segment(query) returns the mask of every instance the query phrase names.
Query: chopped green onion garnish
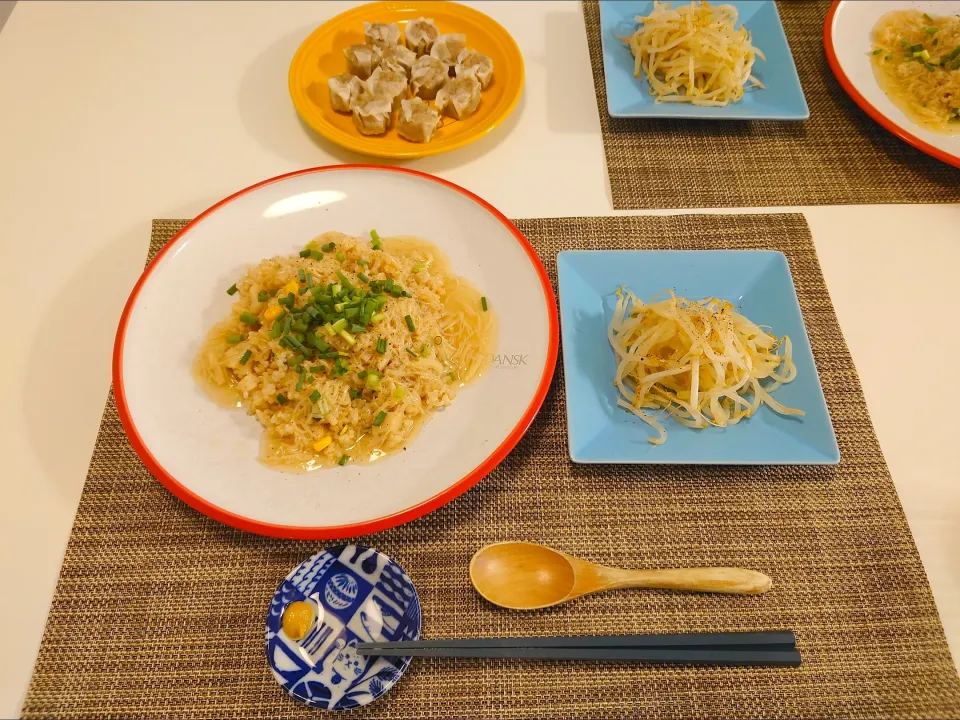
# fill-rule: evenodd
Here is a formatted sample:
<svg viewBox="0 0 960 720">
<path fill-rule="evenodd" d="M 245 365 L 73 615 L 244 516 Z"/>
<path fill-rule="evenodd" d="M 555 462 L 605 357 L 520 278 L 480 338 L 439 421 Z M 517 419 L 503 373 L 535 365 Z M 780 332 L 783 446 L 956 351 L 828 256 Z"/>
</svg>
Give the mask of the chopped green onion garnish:
<svg viewBox="0 0 960 720">
<path fill-rule="evenodd" d="M 411 332 L 415 332 L 416 328 L 412 318 L 409 314 L 405 316 L 404 315 L 404 319 L 408 328 Z"/>
<path fill-rule="evenodd" d="M 874 50 L 872 54 L 874 55 L 878 55 L 882 53 L 882 49 L 881 49 L 877 48 L 879 49 Z"/>
<path fill-rule="evenodd" d="M 414 266 L 413 265 L 412 271 L 415 272 L 419 272 L 425 269 L 426 268 L 426 264 L 425 263 L 421 263 Z"/>
<path fill-rule="evenodd" d="M 338 278 L 344 289 L 345 289 L 349 292 L 354 288 L 347 277 L 338 269 L 336 272 Z"/>
<path fill-rule="evenodd" d="M 380 411 L 374 420 L 373 423 L 374 426 L 380 426 L 386 418 L 387 414 L 385 411 Z"/>
<path fill-rule="evenodd" d="M 253 325 L 258 323 L 258 317 L 249 312 L 246 311 L 241 314 L 239 319 L 243 322 L 249 325 Z"/>
<path fill-rule="evenodd" d="M 889 61 L 893 59 L 893 55 L 887 55 L 885 58 L 886 61 Z"/>
<path fill-rule="evenodd" d="M 392 398 L 395 400 L 400 400 L 406 395 L 407 391 L 405 387 L 401 386 L 396 386 L 392 394 Z"/>
<path fill-rule="evenodd" d="M 415 358 L 419 357 L 418 356 L 414 351 L 409 348 L 405 348 L 406 352 L 410 355 Z"/>
<path fill-rule="evenodd" d="M 292 307 L 294 306 L 296 296 L 292 293 L 288 293 L 286 296 L 278 298 L 278 303 L 285 306 Z"/>
<path fill-rule="evenodd" d="M 380 377 L 375 373 L 371 371 L 368 374 L 365 380 L 365 388 L 372 390 L 380 390 Z"/>
<path fill-rule="evenodd" d="M 362 267 L 368 265 L 368 261 L 364 259 L 361 258 L 357 260 L 357 265 Z"/>
<path fill-rule="evenodd" d="M 270 332 L 270 337 L 275 339 L 280 337 L 283 333 L 283 323 L 278 320 L 274 322 L 274 323 L 272 328 Z"/>
<path fill-rule="evenodd" d="M 380 354 L 385 354 L 387 346 L 387 342 L 385 338 L 379 338 L 377 342 L 376 348 L 376 352 Z"/>
<path fill-rule="evenodd" d="M 238 292 L 238 289 L 236 284 L 232 284 L 229 288 L 228 287 L 227 294 L 232 296 Z"/>
<path fill-rule="evenodd" d="M 932 17 L 928 14 L 923 12 L 922 17 L 928 22 L 933 23 L 934 21 Z"/>
<path fill-rule="evenodd" d="M 362 395 L 362 391 L 354 389 L 349 389 L 349 396 L 353 399 L 359 399 Z"/>
<path fill-rule="evenodd" d="M 423 357 L 426 357 L 429 353 L 429 346 L 426 342 L 421 349 L 419 354 Z"/>
<path fill-rule="evenodd" d="M 925 50 L 913 53 L 913 57 L 924 61 L 928 60 L 930 56 L 929 51 Z"/>
<path fill-rule="evenodd" d="M 300 286 L 298 293 L 299 295 L 303 295 L 311 289 L 307 286 L 305 285 L 301 287 Z"/>
<path fill-rule="evenodd" d="M 923 50 L 923 46 L 921 42 L 917 44 L 909 45 L 908 50 L 911 52 L 917 52 Z"/>
<path fill-rule="evenodd" d="M 331 327 L 332 333 L 338 333 L 346 328 L 347 324 L 346 319 L 342 318 L 333 323 Z"/>
<path fill-rule="evenodd" d="M 241 334 L 231 334 L 226 337 L 226 342 L 230 344 L 236 344 L 242 341 L 245 337 Z"/>
<path fill-rule="evenodd" d="M 306 248 L 298 253 L 301 258 L 305 258 L 310 257 L 312 251 L 308 248 Z"/>
<path fill-rule="evenodd" d="M 927 27 L 923 28 L 924 33 L 925 32 L 932 35 L 938 32 L 938 28 L 936 27 Z"/>
<path fill-rule="evenodd" d="M 276 401 L 281 405 L 285 404 L 288 400 L 288 398 L 282 393 L 278 393 L 276 397 Z"/>
<path fill-rule="evenodd" d="M 361 273 L 357 273 L 357 275 L 358 279 L 365 283 L 369 283 L 369 277 L 364 274 L 365 273 L 359 272 Z"/>
<path fill-rule="evenodd" d="M 384 313 L 376 313 L 371 316 L 371 322 L 374 323 L 378 323 L 382 321 L 384 319 L 385 315 Z"/>
<path fill-rule="evenodd" d="M 299 371 L 300 372 L 300 376 L 297 383 L 296 388 L 297 392 L 302 390 L 305 377 L 306 373 L 305 369 L 301 367 Z"/>
<path fill-rule="evenodd" d="M 321 250 L 325 252 L 329 252 L 331 251 L 336 247 L 335 242 L 331 241 L 322 246 L 321 245 Z"/>
<path fill-rule="evenodd" d="M 348 462 L 350 458 L 347 454 L 343 454 L 338 461 L 338 466 L 343 466 Z"/>
<path fill-rule="evenodd" d="M 318 390 L 314 390 L 309 396 L 309 399 L 313 402 L 317 402 L 321 396 L 321 394 Z"/>
<path fill-rule="evenodd" d="M 323 260 L 324 255 L 320 252 L 315 250 L 311 250 L 310 253 L 310 258 L 319 261 Z"/>
<path fill-rule="evenodd" d="M 486 312 L 487 310 L 488 312 L 488 304 L 487 299 L 484 295 L 482 298 L 481 296 L 481 302 L 482 310 Z"/>
<path fill-rule="evenodd" d="M 372 247 L 374 250 L 378 250 L 382 248 L 381 240 L 376 230 L 374 228 L 370 233 L 372 240 Z"/>
<path fill-rule="evenodd" d="M 260 291 L 257 296 L 258 302 L 266 302 L 269 298 L 269 294 L 265 291 Z"/>
<path fill-rule="evenodd" d="M 366 332 L 366 328 L 362 325 L 355 324 L 351 324 L 350 328 L 350 332 L 355 333 L 361 333 Z"/>
<path fill-rule="evenodd" d="M 306 349 L 303 345 L 301 341 L 295 337 L 292 333 L 291 335 L 284 336 L 288 343 L 293 346 L 293 348 L 302 352 L 306 353 Z"/>
<path fill-rule="evenodd" d="M 359 379 L 364 379 L 368 376 L 368 371 L 366 370 L 362 370 L 357 373 Z"/>
<path fill-rule="evenodd" d="M 252 353 L 250 349 L 247 349 L 241 357 L 239 361 L 241 365 L 245 365 L 251 357 Z"/>
<path fill-rule="evenodd" d="M 297 275 L 298 273 L 298 280 L 302 283 L 306 281 L 306 276 L 304 271 L 303 268 L 298 268 Z"/>
<path fill-rule="evenodd" d="M 338 262 L 339 262 L 343 263 L 345 260 L 345 256 L 343 252 L 338 251 L 335 256 Z"/>
<path fill-rule="evenodd" d="M 345 317 L 349 319 L 357 316 L 360 312 L 358 308 L 354 307 L 347 307 L 344 311 Z"/>
<path fill-rule="evenodd" d="M 310 372 L 316 374 L 326 372 L 326 367 L 322 365 L 315 365 L 310 368 Z"/>
<path fill-rule="evenodd" d="M 355 337 L 349 332 L 346 330 L 340 330 L 339 334 L 350 346 L 354 345 L 356 341 Z"/>
</svg>

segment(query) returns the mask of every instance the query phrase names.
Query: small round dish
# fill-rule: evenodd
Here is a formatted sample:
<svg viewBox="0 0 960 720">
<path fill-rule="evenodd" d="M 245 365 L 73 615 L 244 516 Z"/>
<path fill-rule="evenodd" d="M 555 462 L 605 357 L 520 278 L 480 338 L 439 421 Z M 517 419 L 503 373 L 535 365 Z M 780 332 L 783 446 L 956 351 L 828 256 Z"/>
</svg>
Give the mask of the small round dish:
<svg viewBox="0 0 960 720">
<path fill-rule="evenodd" d="M 887 97 L 876 80 L 870 58 L 872 29 L 883 15 L 893 10 L 914 9 L 941 16 L 960 14 L 960 0 L 906 0 L 896 3 L 867 0 L 835 0 L 827 14 L 824 25 L 824 44 L 828 63 L 844 91 L 874 120 L 891 133 L 925 153 L 953 166 L 960 167 L 960 133 L 948 134 L 935 132 L 917 125 Z"/>
<path fill-rule="evenodd" d="M 296 110 L 305 123 L 323 137 L 347 149 L 368 155 L 387 158 L 413 158 L 433 155 L 460 148 L 483 137 L 504 121 L 514 109 L 521 95 L 524 81 L 524 62 L 516 42 L 500 24 L 481 12 L 453 2 L 410 1 L 368 3 L 337 15 L 319 27 L 301 44 L 290 65 L 288 77 L 289 92 Z M 446 118 L 429 143 L 415 143 L 400 137 L 395 128 L 380 136 L 363 136 L 354 126 L 351 115 L 334 111 L 330 103 L 327 79 L 347 71 L 343 48 L 364 42 L 363 22 L 399 23 L 403 28 L 407 21 L 421 17 L 433 18 L 442 33 L 466 33 L 468 45 L 491 58 L 494 68 L 492 85 L 483 91 L 478 111 L 460 122 Z"/>
<path fill-rule="evenodd" d="M 392 688 L 410 664 L 410 658 L 360 656 L 354 649 L 359 642 L 419 640 L 421 628 L 421 606 L 415 587 L 406 572 L 388 556 L 374 549 L 358 545 L 341 545 L 320 551 L 296 567 L 279 586 L 271 602 L 267 615 L 265 636 L 267 661 L 274 678 L 294 699 L 318 709 L 343 710 L 358 707 L 374 701 Z M 299 637 L 291 637 L 287 631 L 293 624 L 284 624 L 284 613 L 293 604 L 293 612 L 304 610 L 308 619 L 298 628 Z"/>
</svg>

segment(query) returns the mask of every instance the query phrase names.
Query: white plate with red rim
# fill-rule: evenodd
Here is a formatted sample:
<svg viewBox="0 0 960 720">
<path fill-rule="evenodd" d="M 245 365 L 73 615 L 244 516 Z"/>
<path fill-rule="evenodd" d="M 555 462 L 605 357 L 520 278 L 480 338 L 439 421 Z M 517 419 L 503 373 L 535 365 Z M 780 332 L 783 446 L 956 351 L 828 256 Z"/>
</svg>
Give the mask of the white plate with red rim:
<svg viewBox="0 0 960 720">
<path fill-rule="evenodd" d="M 413 170 L 359 165 L 314 168 L 270 179 L 239 192 L 199 215 L 159 252 L 138 281 L 123 312 L 114 349 L 113 378 L 119 416 L 136 452 L 159 481 L 189 506 L 228 525 L 268 536 L 307 539 L 335 539 L 380 531 L 420 517 L 460 495 L 489 473 L 520 440 L 543 402 L 556 366 L 559 332 L 555 299 L 543 265 L 527 240 L 501 213 L 473 194 L 449 182 Z M 417 235 L 436 244 L 448 257 L 454 272 L 467 278 L 486 296 L 500 323 L 496 357 L 485 375 L 459 392 L 453 403 L 431 419 L 406 450 L 373 464 L 350 465 L 300 474 L 282 473 L 257 461 L 262 426 L 242 409 L 225 409 L 212 401 L 197 385 L 191 371 L 192 360 L 211 325 L 228 314 L 233 300 L 224 292 L 249 267 L 272 255 L 296 253 L 310 240 L 328 229 L 363 237 L 374 227 L 381 236 Z"/>
<path fill-rule="evenodd" d="M 862 109 L 888 131 L 927 154 L 949 164 L 960 167 L 960 133 L 946 134 L 925 129 L 912 120 L 889 99 L 878 84 L 871 64 L 872 32 L 878 20 L 889 11 L 915 9 L 935 16 L 960 15 L 960 0 L 896 0 L 892 1 L 850 0 L 835 0 L 827 14 L 824 26 L 824 45 L 829 65 L 843 88 Z"/>
</svg>

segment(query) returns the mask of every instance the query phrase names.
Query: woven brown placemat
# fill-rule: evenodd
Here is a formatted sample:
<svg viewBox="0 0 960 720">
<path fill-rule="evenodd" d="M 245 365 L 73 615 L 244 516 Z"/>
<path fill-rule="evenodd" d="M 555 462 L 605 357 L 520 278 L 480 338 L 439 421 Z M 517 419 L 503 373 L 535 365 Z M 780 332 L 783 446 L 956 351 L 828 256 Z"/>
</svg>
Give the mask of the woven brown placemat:
<svg viewBox="0 0 960 720">
<path fill-rule="evenodd" d="M 870 118 L 843 91 L 829 67 L 823 48 L 823 22 L 830 3 L 824 0 L 785 0 L 777 4 L 810 111 L 810 119 L 802 122 L 645 119 L 616 119 L 608 115 L 602 56 L 599 4 L 584 0 L 583 9 L 613 204 L 616 209 L 782 206 L 864 203 L 932 203 L 960 201 L 960 169 L 932 158 L 893 136 Z"/>
<path fill-rule="evenodd" d="M 416 660 L 403 680 L 382 700 L 349 714 L 354 718 L 830 718 L 960 718 L 960 686 L 924 573 L 868 416 L 854 367 L 834 315 L 807 226 L 801 215 L 699 216 L 538 219 L 518 221 L 555 279 L 555 254 L 565 248 L 763 248 L 783 250 L 789 260 L 844 460 L 836 467 L 587 466 L 571 464 L 567 453 L 562 365 L 542 410 L 525 438 L 495 471 L 467 494 L 423 519 L 364 539 L 397 559 L 415 580 L 423 607 L 425 637 L 440 637 L 794 629 L 805 661 L 799 669 L 643 667 L 613 664 Z M 110 395 L 24 710 L 26 717 L 255 718 L 316 717 L 318 713 L 290 701 L 266 669 L 263 641 L 265 613 L 274 590 L 290 569 L 318 549 L 319 543 L 272 540 L 232 530 L 187 508 L 151 477 L 126 440 Z M 589 598 L 549 610 L 519 615 L 484 603 L 468 584 L 467 565 L 472 553 L 486 543 L 509 539 L 540 541 L 595 561 L 630 567 L 736 565 L 761 570 L 774 578 L 773 591 L 758 598 L 628 590 Z M 185 222 L 154 221 L 152 256 Z"/>
</svg>

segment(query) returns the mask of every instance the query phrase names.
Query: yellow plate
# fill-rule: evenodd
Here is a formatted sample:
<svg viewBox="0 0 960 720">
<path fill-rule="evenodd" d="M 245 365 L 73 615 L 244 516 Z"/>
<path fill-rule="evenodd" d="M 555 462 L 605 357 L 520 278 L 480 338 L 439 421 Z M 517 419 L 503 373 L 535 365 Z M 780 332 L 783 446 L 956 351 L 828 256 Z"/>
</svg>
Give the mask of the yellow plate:
<svg viewBox="0 0 960 720">
<path fill-rule="evenodd" d="M 414 158 L 442 153 L 465 146 L 489 133 L 512 112 L 521 95 L 524 78 L 524 63 L 517 44 L 501 25 L 486 15 L 471 8 L 451 2 L 390 1 L 369 3 L 338 15 L 315 30 L 302 44 L 293 58 L 288 75 L 289 90 L 295 107 L 303 121 L 325 138 L 345 148 L 369 155 L 390 158 Z M 334 111 L 330 103 L 327 79 L 347 71 L 343 48 L 364 42 L 363 21 L 398 22 L 402 30 L 407 21 L 420 17 L 433 18 L 441 33 L 464 33 L 467 37 L 467 47 L 475 49 L 491 58 L 494 67 L 493 82 L 482 94 L 478 111 L 461 122 L 445 117 L 429 143 L 413 143 L 398 136 L 395 127 L 382 136 L 363 136 L 355 128 L 351 115 Z"/>
</svg>

